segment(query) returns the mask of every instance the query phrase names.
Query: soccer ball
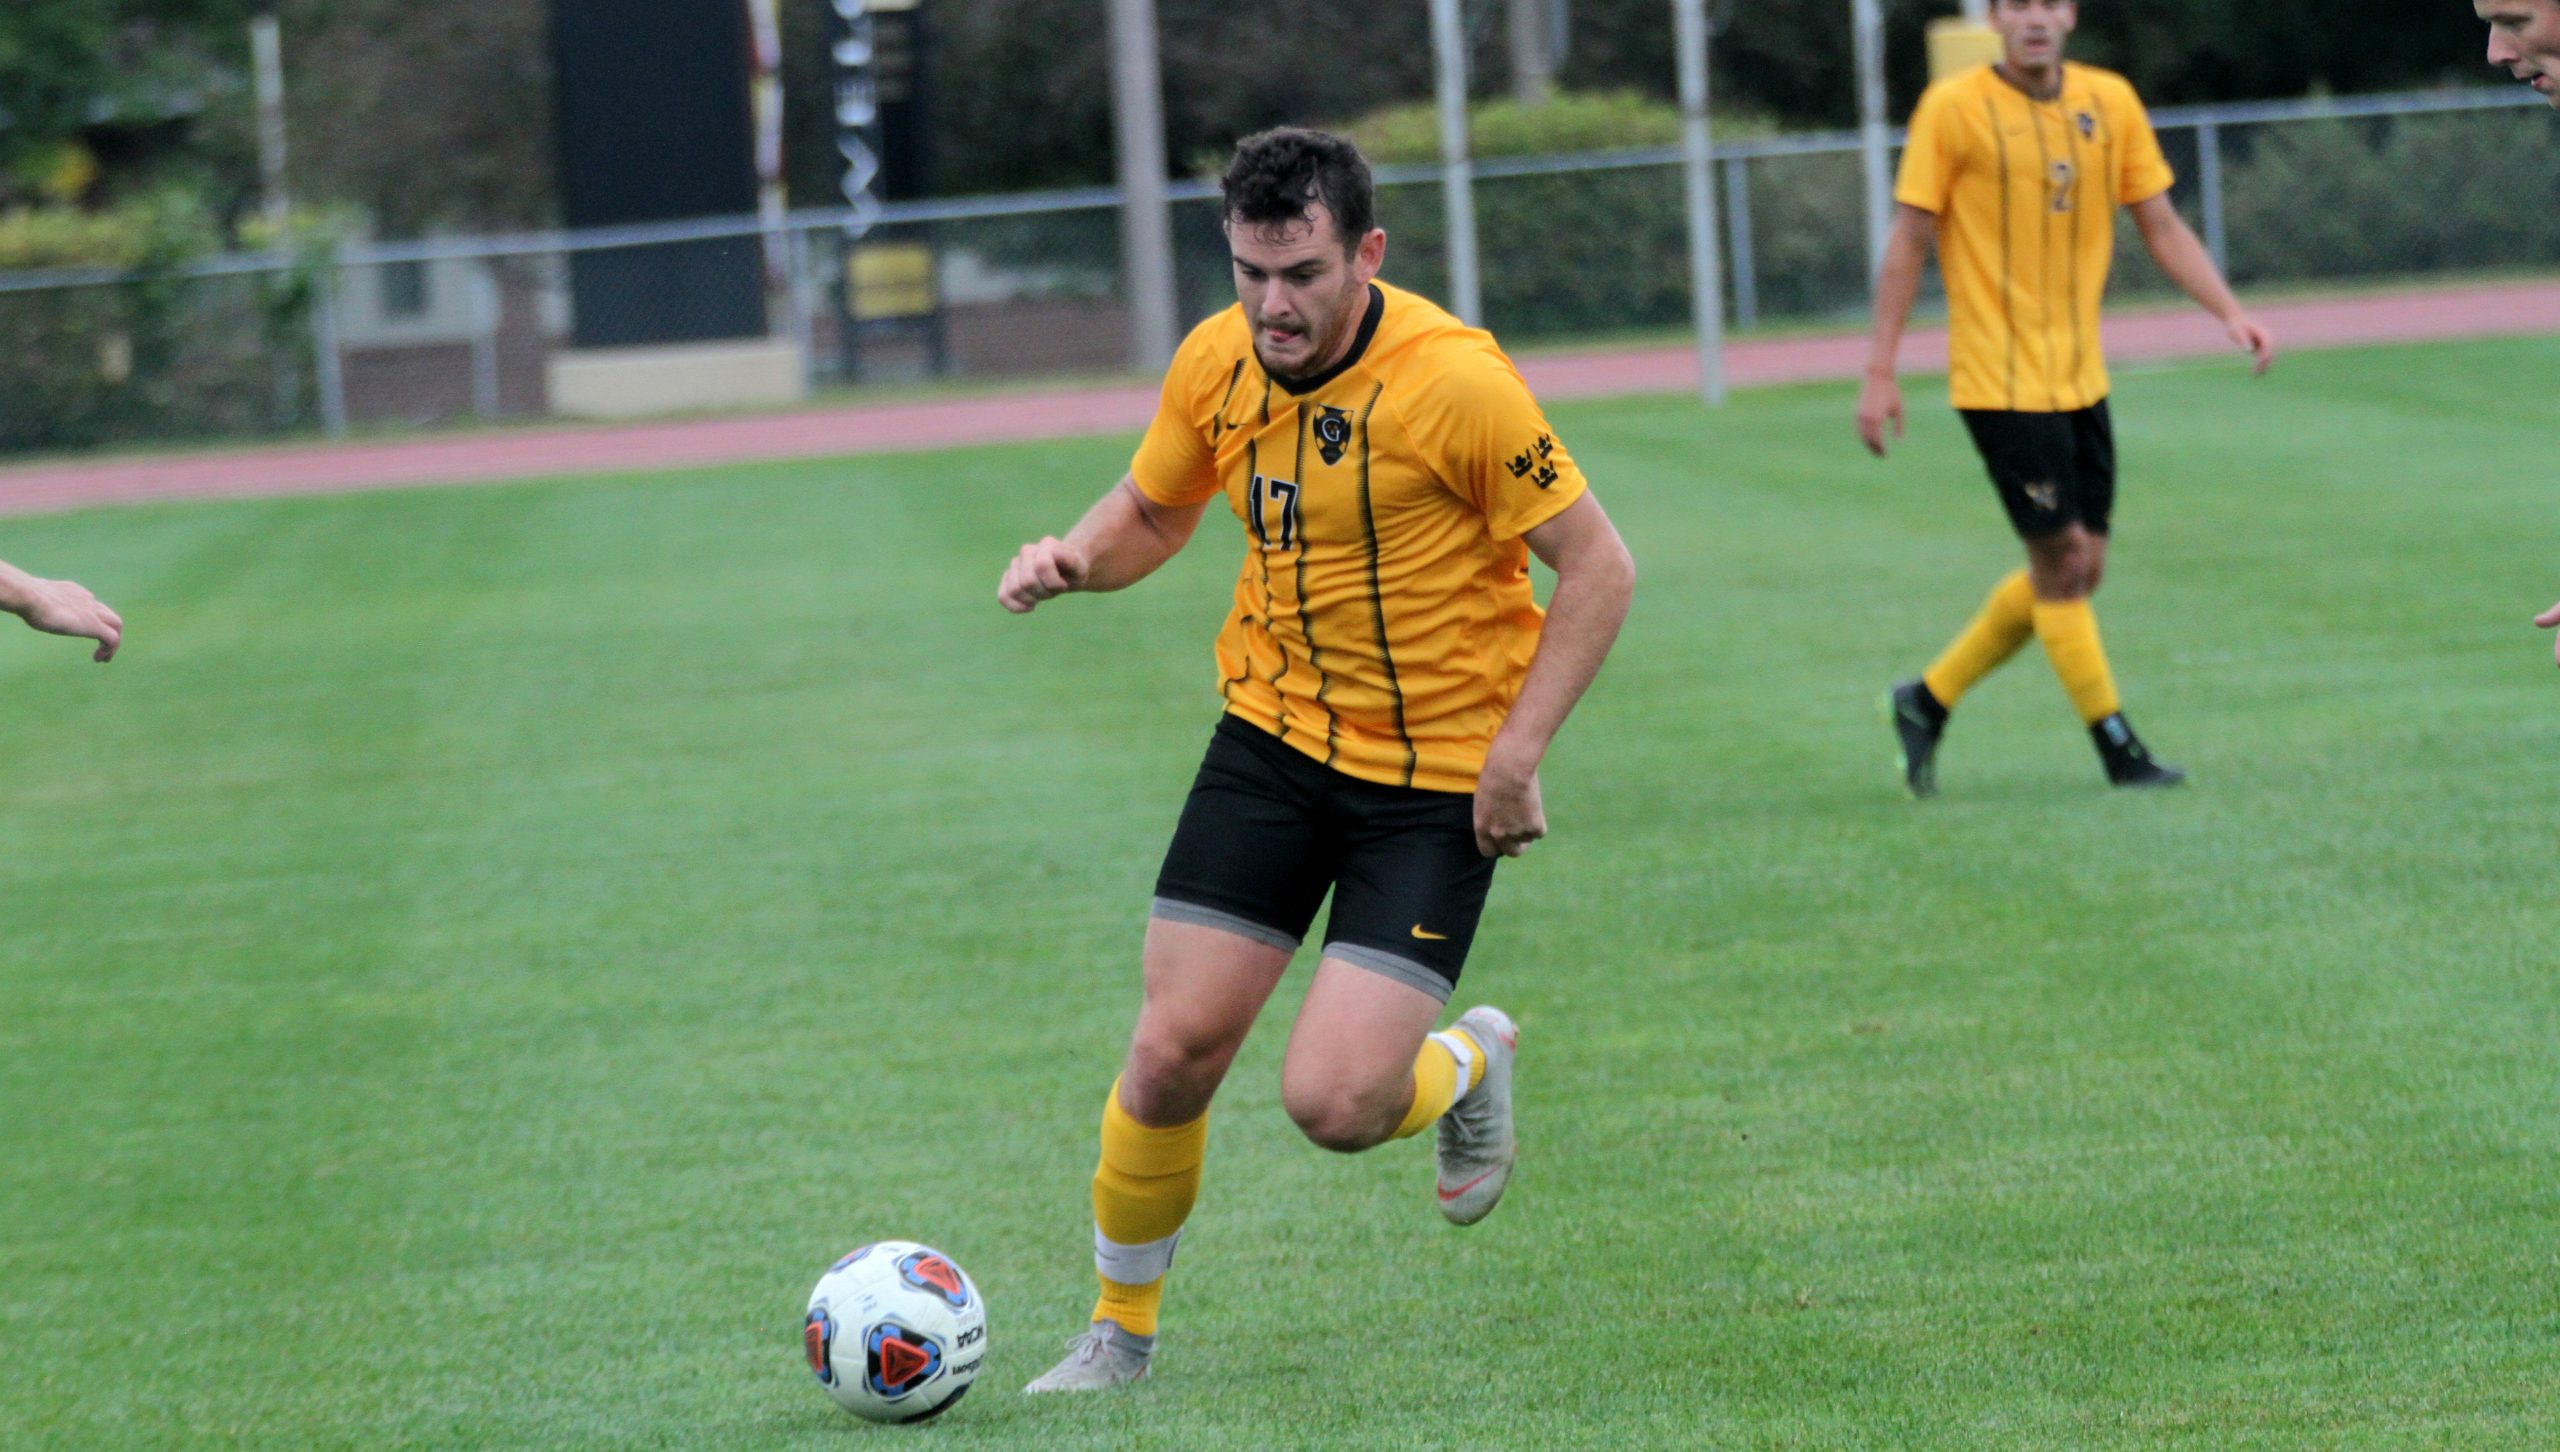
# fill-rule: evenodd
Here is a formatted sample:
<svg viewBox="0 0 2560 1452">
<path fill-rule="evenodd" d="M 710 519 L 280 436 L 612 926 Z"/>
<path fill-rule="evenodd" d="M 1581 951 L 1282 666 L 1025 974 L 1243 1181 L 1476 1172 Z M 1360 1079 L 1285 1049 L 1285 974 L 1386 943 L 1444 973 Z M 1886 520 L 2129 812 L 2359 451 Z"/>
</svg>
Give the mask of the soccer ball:
<svg viewBox="0 0 2560 1452">
<path fill-rule="evenodd" d="M 834 1263 L 813 1289 L 804 1324 L 804 1348 L 811 1371 L 839 1405 L 865 1420 L 886 1423 L 917 1421 L 945 1412 L 968 1390 L 982 1366 L 986 1349 L 986 1308 L 974 1284 L 953 1260 L 928 1247 L 907 1241 L 880 1241 L 858 1248 Z"/>
</svg>

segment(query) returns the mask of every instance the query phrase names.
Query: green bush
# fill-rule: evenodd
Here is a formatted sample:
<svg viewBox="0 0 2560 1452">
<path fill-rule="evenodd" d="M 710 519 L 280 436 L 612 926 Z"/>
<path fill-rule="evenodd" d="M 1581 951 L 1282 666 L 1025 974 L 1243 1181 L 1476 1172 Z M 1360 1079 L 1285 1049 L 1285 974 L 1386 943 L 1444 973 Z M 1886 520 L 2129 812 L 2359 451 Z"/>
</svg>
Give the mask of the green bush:
<svg viewBox="0 0 2560 1452">
<path fill-rule="evenodd" d="M 1548 176 L 1478 177 L 1475 190 L 1480 276 L 1487 322 L 1507 339 L 1526 340 L 1676 323 L 1688 315 L 1690 297 L 1680 173 L 1675 165 Z M 1470 150 L 1479 160 L 1677 144 L 1680 122 L 1675 109 L 1630 93 L 1562 94 L 1533 109 L 1507 100 L 1476 105 L 1470 112 Z M 1380 222 L 1389 235 L 1387 278 L 1445 302 L 1448 296 L 1442 187 L 1435 183 L 1404 183 L 1379 188 Z M 1341 127 L 1377 166 L 1437 162 L 1439 154 L 1436 110 L 1426 103 L 1372 112 Z"/>
<path fill-rule="evenodd" d="M 2360 121 L 2295 122 L 2225 130 L 2225 210 L 2233 278 L 2239 282 L 2310 281 L 2456 270 L 2547 267 L 2560 262 L 2560 216 L 2546 203 L 2560 188 L 2560 148 L 2555 148 L 2552 117 L 2539 109 Z"/>
<path fill-rule="evenodd" d="M 306 244 L 294 268 L 261 277 L 189 279 L 183 269 L 217 250 L 220 238 L 211 216 L 181 192 L 147 196 L 110 211 L 24 210 L 0 216 L 0 273 L 62 268 L 110 268 L 122 274 L 115 282 L 0 293 L 0 452 L 24 452 L 271 430 L 306 423 L 311 415 L 307 318 L 328 251 L 307 227 L 295 235 Z"/>
<path fill-rule="evenodd" d="M 1749 163 L 1749 203 L 1758 312 L 1761 319 L 1834 320 L 1865 316 L 1871 301 L 1862 161 L 1854 152 L 1765 158 Z"/>
<path fill-rule="evenodd" d="M 1469 114 L 1469 150 L 1479 159 L 1674 145 L 1680 140 L 1680 118 L 1675 108 L 1631 92 L 1571 93 L 1555 93 L 1545 104 L 1528 108 L 1506 98 L 1472 105 Z M 1374 111 L 1339 128 L 1374 164 L 1431 163 L 1440 159 L 1436 105 L 1418 102 Z"/>
<path fill-rule="evenodd" d="M 1477 178 L 1476 192 L 1481 281 L 1488 320 L 1507 339 L 1539 339 L 1687 325 L 1692 315 L 1683 176 L 1676 164 L 1544 176 Z M 1830 316 L 1860 311 L 1868 299 L 1862 193 L 1854 155 L 1776 158 L 1751 164 L 1749 205 L 1759 311 L 1762 317 Z M 1536 109 L 1498 100 L 1472 109 L 1470 147 L 1478 159 L 1675 146 L 1681 135 L 1677 109 L 1630 93 L 1560 95 Z M 1447 296 L 1442 189 L 1434 182 L 1382 186 L 1379 209 L 1390 236 L 1389 277 L 1430 296 Z M 1438 161 L 1437 112 L 1419 104 L 1377 112 L 1343 127 L 1378 165 Z M 1765 121 L 1719 115 L 1715 128 L 1720 143 L 1772 134 Z"/>
</svg>

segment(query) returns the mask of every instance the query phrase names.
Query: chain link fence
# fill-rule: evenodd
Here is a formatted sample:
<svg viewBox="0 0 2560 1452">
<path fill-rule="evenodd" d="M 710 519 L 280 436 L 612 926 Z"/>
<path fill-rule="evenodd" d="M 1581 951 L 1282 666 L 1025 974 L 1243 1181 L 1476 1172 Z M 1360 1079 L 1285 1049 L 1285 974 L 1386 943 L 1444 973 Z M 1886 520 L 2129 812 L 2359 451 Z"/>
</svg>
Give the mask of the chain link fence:
<svg viewBox="0 0 2560 1452">
<path fill-rule="evenodd" d="M 347 248 L 334 260 L 231 256 L 158 276 L 66 271 L 0 275 L 0 453 L 16 455 L 214 439 L 433 427 L 469 421 L 662 413 L 775 404 L 880 384 L 1123 373 L 1130 351 L 1115 192 L 1095 190 L 894 206 L 858 239 L 837 213 L 802 213 L 771 229 L 749 219 L 507 239 L 459 239 Z M 2560 124 L 2533 96 L 2462 92 L 2162 111 L 2154 117 L 2179 178 L 2173 197 L 2241 288 L 2331 288 L 2462 274 L 2560 271 Z M 1486 323 L 1512 345 L 1686 335 L 1691 318 L 1678 153 L 1665 149 L 1478 162 L 1476 191 Z M 1856 323 L 1868 308 L 1865 217 L 1854 133 L 1753 140 L 1724 149 L 1717 160 L 1728 313 L 1739 330 Z M 1380 170 L 1389 278 L 1429 296 L 1446 290 L 1441 188 L 1433 167 Z M 1232 301 L 1214 187 L 1190 182 L 1173 189 L 1178 306 L 1195 319 Z M 2118 296 L 2165 295 L 2170 288 L 2128 239 L 2114 285 Z"/>
</svg>

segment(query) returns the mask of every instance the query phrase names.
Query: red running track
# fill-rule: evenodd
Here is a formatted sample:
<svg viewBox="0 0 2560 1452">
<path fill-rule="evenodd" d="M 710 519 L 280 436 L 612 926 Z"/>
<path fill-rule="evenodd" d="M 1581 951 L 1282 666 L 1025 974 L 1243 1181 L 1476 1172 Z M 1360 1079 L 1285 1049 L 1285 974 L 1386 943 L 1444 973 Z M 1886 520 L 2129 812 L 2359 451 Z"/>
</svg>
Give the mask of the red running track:
<svg viewBox="0 0 2560 1452">
<path fill-rule="evenodd" d="M 303 445 L 0 469 L 0 515 L 174 499 L 248 497 L 720 466 L 741 462 L 853 455 L 1142 430 L 1156 403 L 1153 387 L 1120 385 L 658 423 L 495 431 L 381 444 Z M 2560 332 L 2560 282 L 2419 291 L 2266 305 L 2257 314 L 2286 350 Z M 1695 390 L 1696 349 L 1684 346 L 1544 354 L 1520 359 L 1522 372 L 1540 397 L 1548 400 Z M 1727 350 L 1728 380 L 1738 387 L 1854 378 L 1863 368 L 1867 343 L 1863 332 L 1737 342 Z M 2205 356 L 2231 349 L 2219 326 L 2197 310 L 2117 313 L 2106 323 L 2106 354 L 2119 363 Z M 1943 328 L 1909 334 L 1901 361 L 1913 372 L 1943 372 L 1946 342 Z"/>
</svg>

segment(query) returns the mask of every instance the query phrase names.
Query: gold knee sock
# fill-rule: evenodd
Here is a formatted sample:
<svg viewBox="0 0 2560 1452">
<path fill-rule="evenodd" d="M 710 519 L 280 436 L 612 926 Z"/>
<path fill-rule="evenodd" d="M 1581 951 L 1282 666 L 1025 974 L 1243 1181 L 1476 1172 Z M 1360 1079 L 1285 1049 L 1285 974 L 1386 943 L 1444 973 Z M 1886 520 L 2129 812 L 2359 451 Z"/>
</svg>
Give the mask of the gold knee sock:
<svg viewBox="0 0 2560 1452">
<path fill-rule="evenodd" d="M 2011 657 L 2035 631 L 2032 615 L 2034 601 L 2026 570 L 2021 569 L 2003 578 L 1988 596 L 1976 617 L 1922 676 L 1929 693 L 1944 707 L 1952 708 L 1964 693 Z"/>
<path fill-rule="evenodd" d="M 2035 600 L 2033 607 L 2034 631 L 2048 655 L 2057 676 L 2085 724 L 2094 725 L 2119 711 L 2118 697 L 2090 603 L 2086 598 L 2067 601 Z"/>
<path fill-rule="evenodd" d="M 1413 1073 L 1414 1088 L 1412 1104 L 1392 1137 L 1407 1138 L 1436 1122 L 1462 1094 L 1481 1081 L 1485 1066 L 1481 1047 L 1465 1030 L 1451 1029 L 1428 1036 L 1417 1055 Z"/>
<path fill-rule="evenodd" d="M 1112 1321 L 1140 1336 L 1155 1334 L 1164 1281 L 1179 1232 L 1195 1201 L 1205 1154 L 1207 1115 L 1180 1126 L 1160 1128 L 1141 1125 L 1122 1108 L 1116 1079 L 1102 1115 L 1100 1160 L 1091 1186 L 1096 1228 L 1096 1270 L 1102 1289 L 1091 1319 Z"/>
</svg>

